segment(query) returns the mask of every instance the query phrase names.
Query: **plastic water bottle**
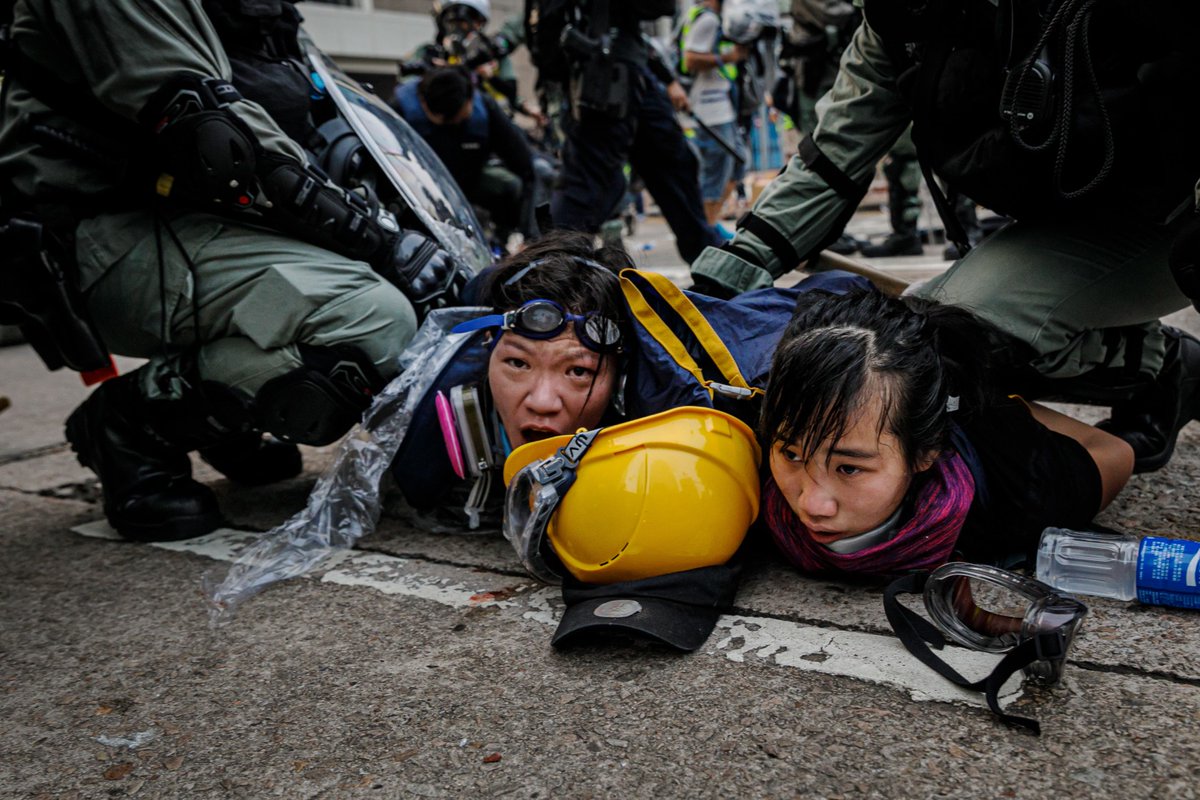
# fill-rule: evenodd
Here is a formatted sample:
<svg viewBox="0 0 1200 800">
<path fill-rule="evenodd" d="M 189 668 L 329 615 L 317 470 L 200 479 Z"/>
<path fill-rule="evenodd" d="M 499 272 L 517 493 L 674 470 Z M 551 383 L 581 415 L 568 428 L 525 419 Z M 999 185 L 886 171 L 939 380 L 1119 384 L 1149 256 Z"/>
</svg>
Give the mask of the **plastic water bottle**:
<svg viewBox="0 0 1200 800">
<path fill-rule="evenodd" d="M 1042 535 L 1037 556 L 1036 574 L 1039 579 L 1064 592 L 1127 600 L 1136 599 L 1143 603 L 1200 609 L 1200 542 L 1156 537 L 1136 538 L 1122 535 L 1075 531 L 1059 528 L 1047 528 Z"/>
</svg>

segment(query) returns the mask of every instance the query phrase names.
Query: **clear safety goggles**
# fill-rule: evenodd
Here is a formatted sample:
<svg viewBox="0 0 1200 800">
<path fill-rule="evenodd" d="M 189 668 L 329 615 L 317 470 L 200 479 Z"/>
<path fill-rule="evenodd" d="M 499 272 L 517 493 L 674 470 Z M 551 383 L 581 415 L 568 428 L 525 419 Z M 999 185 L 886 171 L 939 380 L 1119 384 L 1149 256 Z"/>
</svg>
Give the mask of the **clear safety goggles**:
<svg viewBox="0 0 1200 800">
<path fill-rule="evenodd" d="M 575 481 L 579 463 L 601 429 L 578 432 L 550 458 L 534 461 L 522 468 L 511 480 L 506 492 L 503 528 L 503 534 L 514 548 L 527 571 L 538 579 L 551 584 L 561 583 L 562 576 L 547 558 L 546 532 L 550 521 L 566 493 Z"/>
<path fill-rule="evenodd" d="M 1008 678 L 1019 671 L 1042 683 L 1051 684 L 1060 680 L 1073 640 L 1089 610 L 1083 603 L 1035 579 L 985 565 L 951 562 L 927 574 L 914 572 L 895 581 L 884 592 L 884 609 L 890 624 L 907 650 L 930 668 L 957 685 L 984 693 L 990 709 L 1004 721 L 1040 733 L 1038 721 L 1005 713 L 999 706 L 998 692 Z M 990 675 L 977 681 L 969 681 L 932 652 L 942 648 L 948 640 L 974 650 L 1005 655 Z M 922 593 L 929 621 L 898 602 L 897 595 Z"/>
<path fill-rule="evenodd" d="M 1026 642 L 1032 642 L 1036 658 L 1023 668 L 1026 674 L 1046 683 L 1058 682 L 1074 638 L 1088 612 L 1086 605 L 1038 580 L 990 566 L 952 562 L 935 570 L 926 581 L 924 592 L 925 607 L 932 621 L 946 637 L 968 648 L 993 653 L 1007 653 Z"/>
<path fill-rule="evenodd" d="M 489 315 L 461 323 L 453 329 L 454 334 L 489 328 L 498 328 L 503 331 L 512 331 L 526 338 L 537 340 L 549 340 L 561 334 L 569 324 L 574 324 L 574 330 L 581 343 L 587 348 L 600 353 L 612 352 L 619 349 L 622 337 L 619 324 L 593 311 L 580 315 L 567 312 L 562 305 L 550 299 L 534 299 L 527 302 L 517 309 L 503 313 Z"/>
</svg>

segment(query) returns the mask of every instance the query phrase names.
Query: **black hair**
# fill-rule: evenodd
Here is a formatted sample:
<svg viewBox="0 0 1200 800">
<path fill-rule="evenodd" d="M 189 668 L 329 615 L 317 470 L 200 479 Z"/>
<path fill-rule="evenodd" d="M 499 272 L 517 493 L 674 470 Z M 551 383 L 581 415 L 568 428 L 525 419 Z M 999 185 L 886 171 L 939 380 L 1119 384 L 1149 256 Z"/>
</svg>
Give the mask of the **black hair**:
<svg viewBox="0 0 1200 800">
<path fill-rule="evenodd" d="M 470 76 L 460 67 L 449 66 L 431 70 L 422 77 L 418 86 L 418 94 L 429 111 L 447 118 L 452 118 L 458 114 L 464 105 L 473 97 L 474 89 Z"/>
<path fill-rule="evenodd" d="M 788 326 L 775 353 L 760 420 L 760 436 L 769 448 L 780 442 L 792 445 L 804 461 L 813 458 L 824 442 L 840 440 L 863 407 L 878 394 L 883 404 L 879 432 L 890 431 L 899 441 L 910 470 L 932 454 L 947 450 L 952 417 L 976 413 L 994 397 L 990 387 L 990 357 L 1001 334 L 965 309 L 914 298 L 889 297 L 872 290 L 857 290 L 840 296 L 818 291 L 804 297 Z"/>
<path fill-rule="evenodd" d="M 632 260 L 621 246 L 595 246 L 595 238 L 590 234 L 568 231 L 552 231 L 502 262 L 491 273 L 481 292 L 484 302 L 499 311 L 512 310 L 533 299 L 548 299 L 559 303 L 569 312 L 579 314 L 594 312 L 616 322 L 626 331 L 624 304 L 617 274 L 621 269 L 633 267 Z"/>
</svg>

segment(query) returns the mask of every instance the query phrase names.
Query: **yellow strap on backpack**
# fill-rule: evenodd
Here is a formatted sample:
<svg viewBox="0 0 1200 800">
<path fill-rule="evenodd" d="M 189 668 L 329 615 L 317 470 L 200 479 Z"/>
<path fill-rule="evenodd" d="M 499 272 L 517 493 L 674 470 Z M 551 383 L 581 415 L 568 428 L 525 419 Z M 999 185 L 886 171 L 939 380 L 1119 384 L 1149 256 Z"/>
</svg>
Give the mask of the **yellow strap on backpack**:
<svg viewBox="0 0 1200 800">
<path fill-rule="evenodd" d="M 750 386 L 742 375 L 736 361 L 721 338 L 687 296 L 674 284 L 662 274 L 629 269 L 620 272 L 623 294 L 633 316 L 683 369 L 691 373 L 708 392 L 711 399 L 715 390 L 727 396 L 747 398 L 763 394 L 763 389 Z M 651 306 L 638 285 L 638 281 L 644 281 L 676 312 L 691 331 L 705 352 L 721 372 L 726 383 L 721 383 L 708 379 L 683 343 Z"/>
</svg>

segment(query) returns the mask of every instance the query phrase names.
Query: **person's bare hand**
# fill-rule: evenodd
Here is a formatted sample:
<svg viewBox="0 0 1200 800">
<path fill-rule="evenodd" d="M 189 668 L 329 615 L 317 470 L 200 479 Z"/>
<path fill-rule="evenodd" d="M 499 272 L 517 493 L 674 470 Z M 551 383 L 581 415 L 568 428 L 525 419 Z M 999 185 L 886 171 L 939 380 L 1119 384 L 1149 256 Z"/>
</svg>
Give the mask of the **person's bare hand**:
<svg viewBox="0 0 1200 800">
<path fill-rule="evenodd" d="M 667 94 L 673 108 L 677 111 L 684 112 L 690 110 L 690 103 L 687 93 L 678 81 L 672 81 L 667 87 Z"/>
<path fill-rule="evenodd" d="M 741 62 L 747 59 L 749 55 L 749 49 L 746 45 L 738 44 L 734 44 L 728 53 L 724 57 L 725 62 Z"/>
</svg>

